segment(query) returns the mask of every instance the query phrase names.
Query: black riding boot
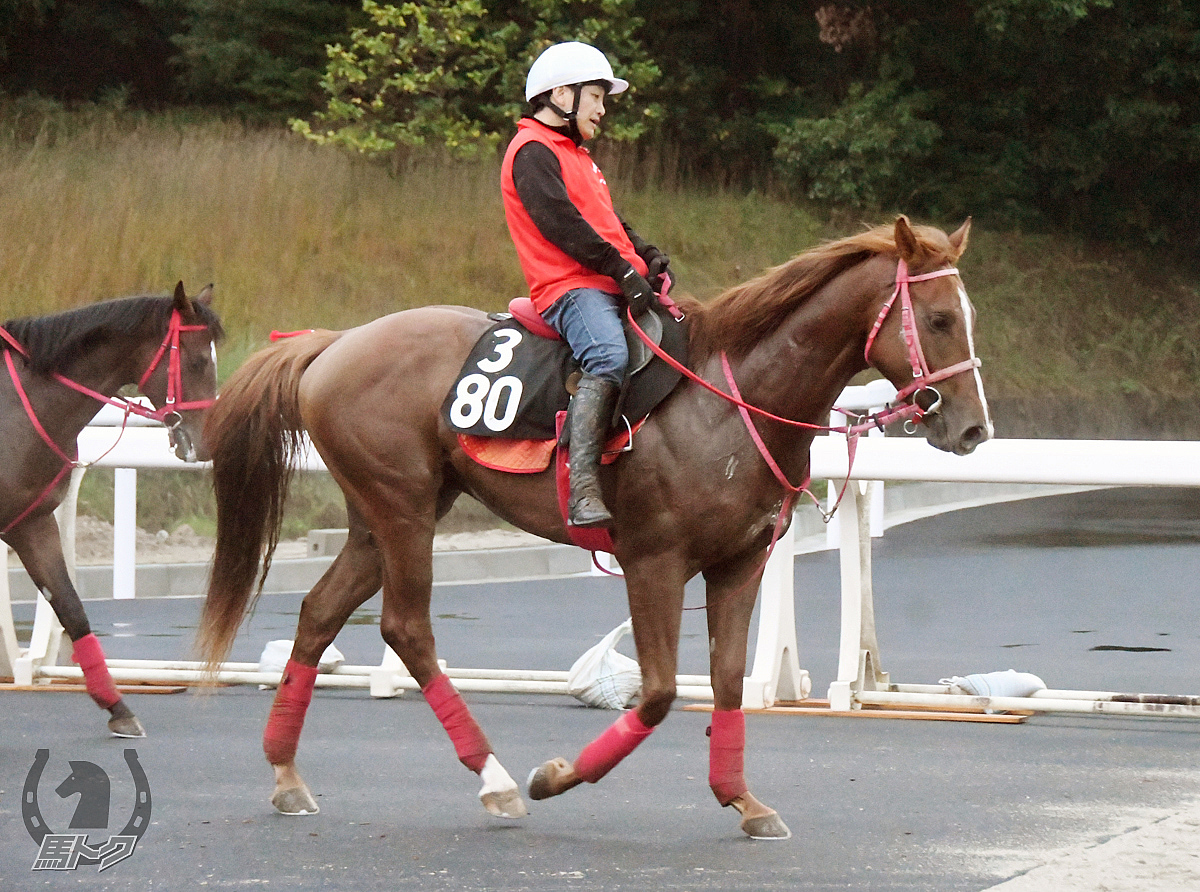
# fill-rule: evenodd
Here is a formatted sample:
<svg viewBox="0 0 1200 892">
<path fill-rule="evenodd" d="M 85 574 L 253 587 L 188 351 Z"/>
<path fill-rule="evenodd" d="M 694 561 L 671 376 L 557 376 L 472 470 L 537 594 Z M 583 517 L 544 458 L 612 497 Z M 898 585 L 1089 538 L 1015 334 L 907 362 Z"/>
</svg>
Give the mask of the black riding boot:
<svg viewBox="0 0 1200 892">
<path fill-rule="evenodd" d="M 613 518 L 603 502 L 598 476 L 603 442 L 609 428 L 618 387 L 615 383 L 585 374 L 580 381 L 570 407 L 570 496 L 568 504 L 568 523 L 573 526 L 587 528 L 608 526 Z"/>
</svg>

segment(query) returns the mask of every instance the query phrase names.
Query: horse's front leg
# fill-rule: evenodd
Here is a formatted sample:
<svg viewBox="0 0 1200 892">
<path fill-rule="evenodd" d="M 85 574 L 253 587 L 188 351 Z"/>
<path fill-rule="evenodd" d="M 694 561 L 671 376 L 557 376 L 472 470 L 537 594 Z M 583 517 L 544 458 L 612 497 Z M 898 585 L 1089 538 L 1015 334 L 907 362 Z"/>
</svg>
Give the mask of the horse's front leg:
<svg viewBox="0 0 1200 892">
<path fill-rule="evenodd" d="M 109 672 L 100 642 L 92 632 L 80 598 L 67 570 L 57 524 L 51 513 L 33 514 L 7 534 L 7 540 L 18 555 L 35 585 L 46 598 L 73 645 L 72 660 L 81 666 L 87 691 L 95 703 L 109 712 L 108 728 L 114 736 L 129 738 L 145 738 L 146 732 L 117 689 Z"/>
<path fill-rule="evenodd" d="M 538 800 L 559 795 L 583 782 L 596 783 L 629 754 L 665 719 L 676 696 L 676 671 L 685 578 L 678 560 L 660 559 L 623 563 L 643 688 L 636 709 L 625 712 L 597 738 L 585 747 L 573 763 L 563 758 L 553 759 L 534 769 L 528 780 L 529 797 Z"/>
<path fill-rule="evenodd" d="M 380 631 L 384 639 L 400 658 L 421 689 L 423 695 L 450 738 L 460 762 L 480 777 L 483 783 L 478 795 L 487 812 L 497 817 L 516 819 L 526 817 L 528 811 L 515 782 L 496 757 L 489 741 L 450 679 L 439 667 L 430 615 L 432 583 L 432 522 L 425 528 L 412 524 L 394 523 L 395 528 L 380 536 L 386 564 Z"/>
<path fill-rule="evenodd" d="M 280 813 L 291 815 L 317 814 L 319 809 L 314 797 L 296 769 L 295 760 L 299 739 L 314 689 L 319 659 L 355 610 L 379 590 L 382 579 L 381 559 L 368 532 L 351 511 L 347 543 L 332 564 L 303 601 L 291 656 L 286 666 L 271 709 L 263 737 L 263 750 L 275 773 L 275 787 L 270 801 Z"/>
<path fill-rule="evenodd" d="M 714 694 L 714 708 L 710 729 L 710 787 L 721 805 L 734 807 L 741 815 L 741 829 L 754 839 L 788 839 L 792 834 L 776 811 L 762 804 L 749 790 L 744 773 L 745 717 L 741 708 L 750 622 L 763 569 L 764 552 L 756 551 L 750 555 L 706 571 L 708 628 L 710 641 L 710 671 Z"/>
</svg>

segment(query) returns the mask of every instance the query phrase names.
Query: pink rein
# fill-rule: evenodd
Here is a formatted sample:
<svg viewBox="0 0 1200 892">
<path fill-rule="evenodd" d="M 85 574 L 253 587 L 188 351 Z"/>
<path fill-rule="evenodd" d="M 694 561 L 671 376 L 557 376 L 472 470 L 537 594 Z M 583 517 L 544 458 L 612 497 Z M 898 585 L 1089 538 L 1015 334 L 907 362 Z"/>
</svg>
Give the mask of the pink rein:
<svg viewBox="0 0 1200 892">
<path fill-rule="evenodd" d="M 126 416 L 134 414 L 165 424 L 172 433 L 182 420 L 178 413 L 187 410 L 209 408 L 215 400 L 180 401 L 183 387 L 179 342 L 181 332 L 203 331 L 208 327 L 202 324 L 183 325 L 179 309 L 173 309 L 167 333 L 149 366 L 138 382 L 139 390 L 143 387 L 169 350 L 167 394 L 162 408 L 150 409 L 128 399 L 107 396 L 67 378 L 56 371 L 50 374 L 54 380 L 84 395 L 124 410 Z M 43 492 L 14 520 L 5 527 L 0 533 L 7 533 L 18 525 L 39 505 L 46 500 L 67 473 L 78 464 L 51 438 L 38 418 L 17 371 L 12 356 L 14 351 L 28 359 L 28 351 L 5 329 L 0 326 L 0 338 L 9 346 L 4 350 L 6 364 L 10 378 L 31 423 L 41 439 L 63 461 L 63 466 Z M 124 431 L 123 423 L 117 442 Z M 166 420 L 174 415 L 171 423 Z"/>
</svg>

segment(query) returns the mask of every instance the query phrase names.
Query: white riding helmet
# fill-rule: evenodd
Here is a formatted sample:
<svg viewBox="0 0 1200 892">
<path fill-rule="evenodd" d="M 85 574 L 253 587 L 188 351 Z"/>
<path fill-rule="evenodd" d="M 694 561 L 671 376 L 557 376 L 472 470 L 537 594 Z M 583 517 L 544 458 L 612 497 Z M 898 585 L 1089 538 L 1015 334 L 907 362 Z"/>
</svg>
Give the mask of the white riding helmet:
<svg viewBox="0 0 1200 892">
<path fill-rule="evenodd" d="M 615 77 L 609 61 L 598 48 L 579 42 L 565 42 L 550 46 L 540 54 L 531 67 L 527 79 L 525 95 L 527 101 L 558 86 L 566 86 L 604 80 L 610 84 L 609 94 L 618 94 L 630 87 L 628 81 Z"/>
</svg>

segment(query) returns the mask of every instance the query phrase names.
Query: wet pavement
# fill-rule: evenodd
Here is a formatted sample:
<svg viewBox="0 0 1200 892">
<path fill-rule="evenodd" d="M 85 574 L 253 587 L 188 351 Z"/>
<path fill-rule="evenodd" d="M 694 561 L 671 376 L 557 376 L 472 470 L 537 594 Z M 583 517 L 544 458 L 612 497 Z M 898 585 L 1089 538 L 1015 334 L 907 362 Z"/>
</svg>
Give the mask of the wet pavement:
<svg viewBox="0 0 1200 892">
<path fill-rule="evenodd" d="M 301 744 L 298 762 L 322 808 L 318 816 L 285 819 L 268 805 L 272 779 L 259 744 L 271 693 L 241 686 L 212 692 L 130 697 L 151 736 L 132 742 L 104 737 L 102 715 L 83 694 L 0 693 L 0 889 L 254 888 L 381 890 L 851 889 L 982 890 L 1049 860 L 1061 849 L 1095 843 L 1158 819 L 1200 796 L 1200 721 L 1038 716 L 1021 725 L 749 715 L 747 769 L 753 792 L 780 811 L 795 835 L 787 842 L 754 842 L 741 835 L 734 812 L 720 809 L 707 789 L 706 714 L 677 709 L 647 742 L 600 783 L 536 804 L 520 823 L 489 818 L 476 800 L 477 779 L 458 764 L 440 727 L 420 697 L 374 700 L 364 691 L 317 691 Z M 1189 490 L 1124 490 L 1061 496 L 965 510 L 893 528 L 874 547 L 874 584 L 882 663 L 895 681 L 915 682 L 1011 668 L 1040 675 L 1050 687 L 1200 694 L 1200 498 Z M 437 586 L 433 607 L 440 655 L 455 667 L 563 669 L 627 615 L 619 579 L 585 578 Z M 38 749 L 51 750 L 37 798 L 47 826 L 66 834 L 78 799 L 54 793 L 75 760 L 98 764 L 111 778 L 110 830 L 92 832 L 93 844 L 123 827 L 136 791 L 122 751 L 135 748 L 154 798 L 151 823 L 130 857 L 106 869 L 31 870 L 38 849 L 22 824 L 20 793 Z M 467 694 L 502 762 L 518 780 L 551 755 L 572 756 L 616 717 L 560 696 Z M 200 601 L 193 597 L 88 603 L 88 611 L 110 657 L 188 658 Z M 838 595 L 837 554 L 819 553 L 795 559 L 800 660 L 821 694 L 836 672 Z M 266 640 L 292 637 L 300 595 L 266 595 L 235 645 L 234 660 L 256 660 Z M 336 642 L 350 663 L 378 663 L 377 598 L 358 612 Z M 680 672 L 707 672 L 703 615 L 684 616 Z M 16 605 L 18 621 L 32 619 L 31 605 Z M 688 604 L 703 600 L 695 585 Z"/>
</svg>

